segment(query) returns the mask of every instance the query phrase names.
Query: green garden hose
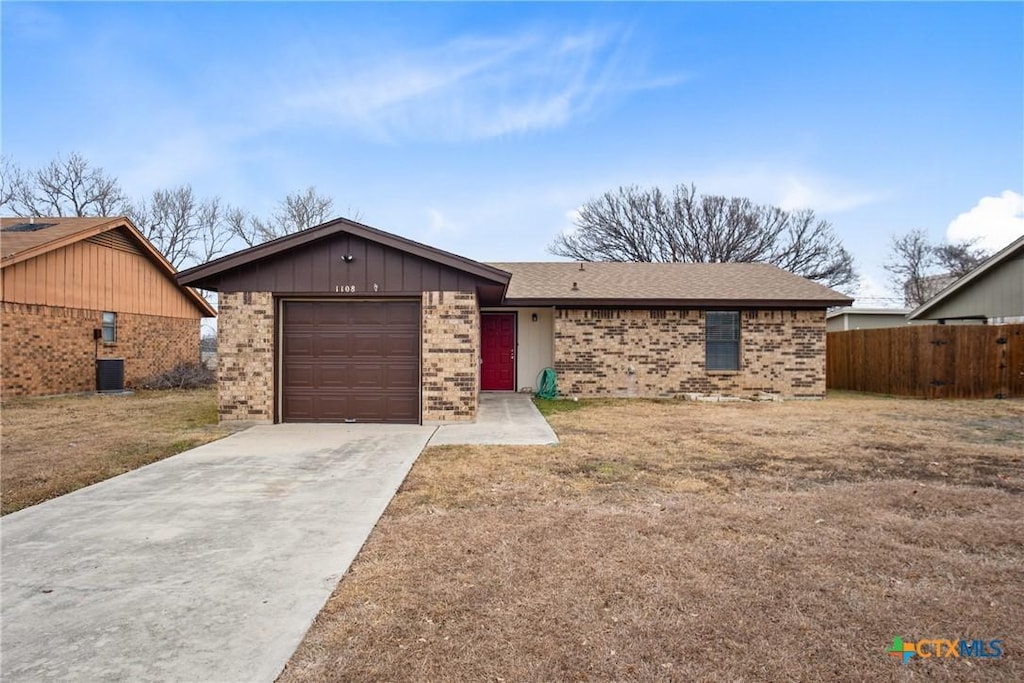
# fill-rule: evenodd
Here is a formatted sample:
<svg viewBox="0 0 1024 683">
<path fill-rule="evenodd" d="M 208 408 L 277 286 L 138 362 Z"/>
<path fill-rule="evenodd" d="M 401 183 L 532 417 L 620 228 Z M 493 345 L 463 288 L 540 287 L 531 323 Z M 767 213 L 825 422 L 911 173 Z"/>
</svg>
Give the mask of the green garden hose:
<svg viewBox="0 0 1024 683">
<path fill-rule="evenodd" d="M 541 371 L 538 377 L 536 397 L 544 399 L 555 399 L 558 395 L 556 374 L 553 368 L 547 367 Z"/>
</svg>

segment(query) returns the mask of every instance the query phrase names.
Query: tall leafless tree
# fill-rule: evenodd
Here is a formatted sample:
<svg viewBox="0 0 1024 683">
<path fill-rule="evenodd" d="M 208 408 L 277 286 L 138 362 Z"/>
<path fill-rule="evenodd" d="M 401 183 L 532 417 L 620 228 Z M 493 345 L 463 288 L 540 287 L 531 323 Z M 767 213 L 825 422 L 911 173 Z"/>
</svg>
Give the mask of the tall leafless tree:
<svg viewBox="0 0 1024 683">
<path fill-rule="evenodd" d="M 6 210 L 17 214 L 14 203 L 25 182 L 24 173 L 13 161 L 9 156 L 0 156 L 0 211 Z"/>
<path fill-rule="evenodd" d="M 159 249 L 171 264 L 177 268 L 187 264 L 200 263 L 210 260 L 223 252 L 232 236 L 227 229 L 226 214 L 218 197 L 199 199 L 188 184 L 174 189 L 154 191 L 150 198 L 127 206 L 126 213 L 143 234 Z"/>
<path fill-rule="evenodd" d="M 333 206 L 333 199 L 320 195 L 312 185 L 305 190 L 287 195 L 279 204 L 269 219 L 265 220 L 237 210 L 228 216 L 228 229 L 235 236 L 239 238 L 249 246 L 254 246 L 273 239 L 305 230 L 330 220 Z"/>
<path fill-rule="evenodd" d="M 149 197 L 134 201 L 127 200 L 116 178 L 109 176 L 100 168 L 92 167 L 84 157 L 76 152 L 65 158 L 58 157 L 41 169 L 26 172 L 7 157 L 0 158 L 0 210 L 23 216 L 104 216 L 127 215 L 176 268 L 210 260 L 223 253 L 236 237 L 249 246 L 313 227 L 330 219 L 334 200 L 318 193 L 314 187 L 285 196 L 267 220 L 222 203 L 219 197 L 199 198 L 190 185 L 154 191 Z M 357 211 L 352 218 L 359 220 Z"/>
<path fill-rule="evenodd" d="M 927 279 L 934 263 L 934 255 L 925 231 L 917 228 L 904 235 L 893 237 L 890 256 L 884 267 L 890 274 L 891 282 L 903 292 L 905 305 L 915 307 L 919 305 L 929 298 L 930 287 Z"/>
<path fill-rule="evenodd" d="M 548 249 L 553 254 L 585 261 L 696 262 L 761 262 L 773 264 L 832 287 L 851 288 L 857 281 L 852 256 L 841 246 L 829 223 L 816 217 L 811 210 L 788 212 L 776 207 L 756 204 L 745 198 L 698 194 L 694 186 L 678 185 L 668 194 L 659 188 L 621 187 L 589 201 L 580 208 L 575 223 L 575 231 L 560 235 Z"/>
<path fill-rule="evenodd" d="M 976 240 L 971 240 L 933 245 L 923 229 L 916 229 L 893 238 L 889 257 L 884 267 L 889 273 L 892 284 L 903 293 L 905 306 L 914 307 L 921 305 L 953 281 L 973 270 L 990 256 L 985 250 L 975 247 Z"/>
<path fill-rule="evenodd" d="M 943 270 L 956 278 L 962 277 L 988 259 L 991 254 L 987 251 L 977 247 L 977 238 L 954 243 L 948 243 L 937 245 L 933 249 L 938 266 Z"/>
<path fill-rule="evenodd" d="M 44 167 L 33 171 L 23 172 L 10 164 L 11 183 L 9 192 L 5 186 L 3 207 L 18 215 L 73 217 L 119 215 L 125 202 L 125 196 L 116 178 L 107 175 L 102 168 L 92 166 L 81 154 L 74 152 L 66 158 L 57 157 Z M 8 168 L 4 168 L 4 175 L 8 175 Z"/>
</svg>

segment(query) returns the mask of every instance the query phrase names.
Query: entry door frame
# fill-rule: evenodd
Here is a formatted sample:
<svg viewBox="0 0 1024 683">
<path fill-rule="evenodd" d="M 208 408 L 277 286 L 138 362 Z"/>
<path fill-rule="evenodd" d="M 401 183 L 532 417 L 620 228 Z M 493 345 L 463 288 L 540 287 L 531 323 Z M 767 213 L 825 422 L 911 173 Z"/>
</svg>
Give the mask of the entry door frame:
<svg viewBox="0 0 1024 683">
<path fill-rule="evenodd" d="M 518 379 L 518 311 L 481 311 L 480 348 L 481 363 L 480 382 L 480 391 L 508 391 L 515 392 L 517 387 Z M 486 317 L 500 317 L 502 316 L 511 318 L 513 334 L 512 337 L 511 359 L 512 371 L 512 387 L 509 389 L 485 389 L 483 386 L 483 373 L 482 369 L 483 361 L 483 319 Z"/>
</svg>

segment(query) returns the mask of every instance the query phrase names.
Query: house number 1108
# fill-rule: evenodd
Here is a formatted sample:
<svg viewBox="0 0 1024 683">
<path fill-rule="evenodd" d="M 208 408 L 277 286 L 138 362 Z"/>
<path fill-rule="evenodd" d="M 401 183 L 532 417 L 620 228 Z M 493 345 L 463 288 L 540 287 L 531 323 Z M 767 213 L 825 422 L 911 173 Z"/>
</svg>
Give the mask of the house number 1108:
<svg viewBox="0 0 1024 683">
<path fill-rule="evenodd" d="M 353 293 L 357 290 L 354 285 L 336 285 L 336 293 Z"/>
</svg>

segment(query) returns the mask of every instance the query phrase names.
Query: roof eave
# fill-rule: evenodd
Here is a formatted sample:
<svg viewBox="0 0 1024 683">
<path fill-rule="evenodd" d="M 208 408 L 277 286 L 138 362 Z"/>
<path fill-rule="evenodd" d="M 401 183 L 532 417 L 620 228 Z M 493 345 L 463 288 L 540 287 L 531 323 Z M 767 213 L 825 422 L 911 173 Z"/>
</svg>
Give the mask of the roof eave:
<svg viewBox="0 0 1024 683">
<path fill-rule="evenodd" d="M 177 280 L 181 285 L 197 284 L 206 279 L 258 260 L 270 257 L 300 246 L 344 232 L 463 271 L 507 288 L 511 274 L 503 270 L 404 238 L 396 236 L 345 218 L 338 218 L 318 226 L 282 237 L 217 259 L 181 272 L 177 275 Z"/>
<path fill-rule="evenodd" d="M 850 303 L 854 300 L 848 298 L 823 300 L 815 299 L 690 299 L 664 298 L 629 299 L 617 298 L 544 298 L 521 297 L 504 299 L 503 305 L 512 306 L 557 306 L 578 308 L 591 306 L 629 308 L 663 307 L 700 308 L 720 307 L 725 308 L 775 308 L 825 309 L 832 306 Z"/>
<path fill-rule="evenodd" d="M 1015 255 L 1019 252 L 1024 252 L 1024 234 L 976 268 L 947 286 L 930 299 L 907 314 L 908 321 L 922 318 L 946 299 Z"/>
</svg>

